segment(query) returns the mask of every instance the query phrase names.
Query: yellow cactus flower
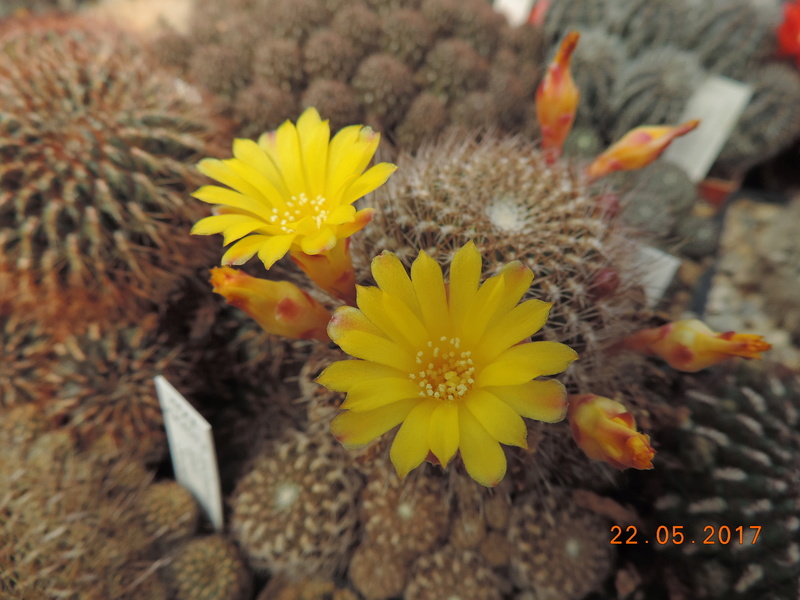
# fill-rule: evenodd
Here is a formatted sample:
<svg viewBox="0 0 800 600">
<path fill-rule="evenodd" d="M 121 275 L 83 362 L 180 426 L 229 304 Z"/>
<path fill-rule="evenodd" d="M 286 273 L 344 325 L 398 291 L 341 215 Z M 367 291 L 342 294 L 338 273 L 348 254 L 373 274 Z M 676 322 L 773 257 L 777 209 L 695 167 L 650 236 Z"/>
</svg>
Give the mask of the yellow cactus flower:
<svg viewBox="0 0 800 600">
<path fill-rule="evenodd" d="M 587 168 L 587 176 L 591 179 L 595 179 L 617 171 L 640 169 L 652 163 L 662 154 L 673 140 L 694 130 L 699 124 L 700 120 L 691 120 L 677 126 L 641 126 L 630 131 L 597 157 Z"/>
<path fill-rule="evenodd" d="M 565 388 L 559 381 L 535 379 L 564 371 L 578 354 L 562 343 L 526 340 L 545 324 L 551 304 L 537 300 L 520 301 L 534 279 L 531 270 L 515 260 L 480 285 L 481 255 L 471 241 L 456 253 L 451 265 L 449 286 L 445 284 L 440 266 L 422 251 L 408 273 L 396 255 L 385 251 L 372 261 L 372 272 L 378 287 L 357 287 L 357 307 L 344 306 L 336 310 L 328 327 L 330 338 L 355 359 L 332 363 L 317 380 L 331 390 L 347 392 L 343 413 L 335 418 L 330 429 L 347 448 L 364 445 L 402 423 L 392 444 L 390 456 L 401 478 L 429 457 L 446 467 L 458 451 L 469 474 L 482 485 L 494 486 L 505 476 L 506 460 L 501 444 L 526 447 L 527 429 L 522 417 L 549 422 L 561 421 L 566 413 Z"/>
<path fill-rule="evenodd" d="M 771 345 L 763 340 L 763 336 L 752 334 L 742 334 L 731 331 L 723 333 L 716 333 L 700 320 L 689 319 L 666 324 L 660 327 L 642 330 L 627 337 L 624 341 L 624 346 L 630 349 L 661 357 L 673 368 L 685 372 L 695 372 L 726 360 L 735 356 L 760 359 L 760 353 L 770 349 Z"/>
<path fill-rule="evenodd" d="M 299 118 L 296 125 L 289 121 L 284 122 L 276 131 L 264 134 L 258 140 L 236 139 L 233 144 L 233 158 L 225 160 L 205 159 L 199 163 L 198 170 L 226 186 L 205 185 L 192 194 L 199 200 L 216 205 L 215 214 L 196 223 L 191 232 L 199 235 L 224 234 L 224 245 L 236 241 L 222 257 L 222 265 L 240 265 L 256 255 L 268 269 L 288 252 L 295 256 L 307 255 L 321 258 L 308 274 L 316 283 L 323 274 L 321 286 L 338 297 L 351 298 L 354 278 L 347 248 L 340 248 L 332 261 L 326 259 L 341 241 L 363 228 L 372 219 L 373 209 L 355 210 L 354 202 L 382 185 L 397 168 L 394 164 L 380 163 L 365 171 L 378 147 L 380 136 L 370 128 L 354 125 L 340 130 L 331 140 L 329 123 L 321 119 L 315 108 L 309 108 Z M 330 280 L 339 283 L 332 287 Z"/>
<path fill-rule="evenodd" d="M 652 459 L 655 455 L 655 451 L 650 444 L 650 437 L 637 431 L 634 417 L 621 402 L 591 394 L 570 395 L 568 417 L 573 435 L 576 442 L 589 458 L 604 461 L 621 470 L 628 468 L 645 469 L 653 469 Z"/>
<path fill-rule="evenodd" d="M 330 342 L 326 329 L 331 316 L 329 311 L 315 300 L 306 292 L 293 284 L 285 281 L 272 281 L 253 277 L 241 271 L 227 267 L 211 269 L 211 282 L 214 292 L 222 295 L 229 304 L 242 310 L 256 321 L 267 332 L 294 339 L 314 339 L 324 342 Z"/>
<path fill-rule="evenodd" d="M 571 56 L 577 45 L 580 35 L 577 31 L 572 31 L 566 35 L 536 92 L 536 113 L 542 136 L 542 147 L 556 157 L 560 156 L 565 141 L 573 125 L 579 101 L 579 91 L 572 77 L 569 67 Z"/>
</svg>

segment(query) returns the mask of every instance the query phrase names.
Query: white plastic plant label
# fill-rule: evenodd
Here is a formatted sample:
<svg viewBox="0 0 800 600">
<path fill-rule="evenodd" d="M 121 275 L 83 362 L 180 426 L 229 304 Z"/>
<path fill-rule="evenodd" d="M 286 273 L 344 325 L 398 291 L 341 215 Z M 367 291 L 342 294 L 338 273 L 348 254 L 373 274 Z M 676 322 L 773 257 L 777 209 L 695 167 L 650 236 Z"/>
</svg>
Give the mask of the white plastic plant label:
<svg viewBox="0 0 800 600">
<path fill-rule="evenodd" d="M 650 246 L 641 246 L 638 258 L 638 269 L 642 272 L 639 280 L 643 285 L 648 306 L 652 308 L 661 300 L 667 288 L 673 280 L 681 263 L 680 259 Z"/>
<path fill-rule="evenodd" d="M 493 4 L 496 11 L 506 16 L 510 24 L 515 26 L 524 24 L 527 20 L 535 0 L 495 0 Z"/>
<path fill-rule="evenodd" d="M 220 480 L 211 426 L 200 414 L 165 378 L 159 375 L 154 380 L 163 415 L 176 480 L 193 494 L 198 503 L 205 512 L 215 529 L 219 531 L 223 528 L 223 516 Z"/>
<path fill-rule="evenodd" d="M 710 76 L 691 96 L 680 119 L 671 124 L 677 124 L 693 119 L 700 119 L 700 125 L 691 133 L 673 141 L 663 155 L 662 159 L 682 167 L 691 180 L 696 183 L 703 180 L 718 156 L 749 102 L 753 92 L 752 86 L 720 76 Z"/>
</svg>

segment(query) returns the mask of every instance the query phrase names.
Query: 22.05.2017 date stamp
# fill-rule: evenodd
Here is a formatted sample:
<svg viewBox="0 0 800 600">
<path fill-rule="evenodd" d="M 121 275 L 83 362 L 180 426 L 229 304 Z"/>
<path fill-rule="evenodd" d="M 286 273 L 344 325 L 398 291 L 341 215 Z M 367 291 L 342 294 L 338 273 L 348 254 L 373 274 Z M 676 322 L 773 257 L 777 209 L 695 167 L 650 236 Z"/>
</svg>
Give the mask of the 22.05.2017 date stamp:
<svg viewBox="0 0 800 600">
<path fill-rule="evenodd" d="M 755 544 L 761 531 L 761 526 L 754 525 L 730 527 L 726 525 L 717 526 L 709 524 L 702 529 L 706 537 L 702 540 L 688 539 L 684 533 L 682 525 L 674 525 L 670 526 L 662 525 L 656 528 L 655 543 L 662 545 L 672 544 L 676 545 L 687 544 L 721 545 L 734 544 Z M 649 544 L 650 540 L 639 534 L 637 526 L 633 525 L 627 526 L 624 530 L 620 525 L 615 525 L 610 528 L 613 535 L 609 543 L 613 545 L 634 545 L 642 543 Z"/>
</svg>

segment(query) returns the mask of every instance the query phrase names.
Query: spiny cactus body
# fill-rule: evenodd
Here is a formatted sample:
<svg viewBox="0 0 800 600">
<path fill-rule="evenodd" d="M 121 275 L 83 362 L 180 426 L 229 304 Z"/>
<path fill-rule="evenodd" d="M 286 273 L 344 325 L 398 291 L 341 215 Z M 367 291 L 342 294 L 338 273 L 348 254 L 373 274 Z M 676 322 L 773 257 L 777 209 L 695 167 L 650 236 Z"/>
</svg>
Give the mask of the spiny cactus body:
<svg viewBox="0 0 800 600">
<path fill-rule="evenodd" d="M 218 122 L 203 106 L 198 92 L 156 71 L 131 44 L 84 24 L 34 18 L 0 30 L 0 50 L 5 58 L 0 66 L 0 304 L 10 301 L 15 310 L 32 311 L 55 322 L 96 318 L 142 308 L 164 300 L 180 281 L 211 257 L 209 246 L 187 236 L 186 231 L 202 213 L 186 195 L 202 181 L 193 164 L 198 156 L 213 153 L 211 141 L 220 131 Z"/>
</svg>

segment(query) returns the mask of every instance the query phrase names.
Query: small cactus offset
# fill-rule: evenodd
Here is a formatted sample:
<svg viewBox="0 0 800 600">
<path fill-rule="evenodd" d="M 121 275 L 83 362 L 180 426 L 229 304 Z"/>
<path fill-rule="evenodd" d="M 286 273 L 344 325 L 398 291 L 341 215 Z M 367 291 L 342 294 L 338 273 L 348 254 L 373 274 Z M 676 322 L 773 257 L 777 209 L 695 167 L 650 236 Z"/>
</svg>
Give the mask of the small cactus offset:
<svg viewBox="0 0 800 600">
<path fill-rule="evenodd" d="M 174 592 L 174 600 L 247 600 L 251 597 L 252 583 L 252 576 L 234 544 L 223 535 L 213 535 L 190 540 L 176 550 L 162 573 L 163 582 Z"/>
<path fill-rule="evenodd" d="M 668 46 L 647 51 L 623 67 L 614 87 L 612 97 L 612 117 L 608 123 L 611 138 L 615 140 L 638 125 L 660 125 L 677 122 L 680 118 L 687 102 L 705 76 L 705 72 L 694 55 Z"/>
<path fill-rule="evenodd" d="M 354 542 L 358 520 L 356 502 L 361 482 L 346 453 L 329 435 L 310 436 L 304 433 L 288 431 L 283 438 L 265 447 L 252 463 L 251 470 L 241 478 L 231 499 L 232 510 L 231 529 L 251 568 L 258 572 L 283 573 L 295 578 L 332 575 L 346 563 L 349 548 Z"/>
<path fill-rule="evenodd" d="M 677 29 L 680 33 L 677 45 L 696 54 L 705 68 L 713 73 L 740 80 L 749 73 L 760 70 L 759 63 L 774 54 L 776 42 L 774 31 L 776 24 L 769 8 L 754 0 L 711 0 L 706 2 L 695 4 L 684 19 L 684 27 Z"/>
<path fill-rule="evenodd" d="M 739 120 L 738 124 L 721 152 L 718 162 L 719 167 L 726 172 L 739 173 L 788 147 L 800 134 L 800 76 L 795 68 L 783 64 L 773 63 L 762 67 L 747 78 L 747 82 L 753 85 L 753 95 Z"/>
<path fill-rule="evenodd" d="M 677 33 L 685 28 L 690 10 L 687 0 L 613 0 L 604 18 L 604 24 L 610 33 L 622 39 L 631 57 L 637 56 L 650 49 L 675 44 Z"/>
<path fill-rule="evenodd" d="M 197 92 L 154 70 L 130 44 L 85 24 L 51 18 L 31 18 L 21 23 L 7 25 L 0 33 L 0 49 L 5 57 L 0 66 L 0 203 L 0 305 L 10 302 L 14 310 L 32 311 L 54 323 L 109 317 L 130 310 L 135 315 L 161 301 L 210 257 L 207 246 L 185 236 L 186 229 L 202 213 L 185 195 L 202 180 L 192 164 L 198 156 L 213 151 L 212 140 L 221 132 L 217 119 L 204 109 Z"/>
</svg>

